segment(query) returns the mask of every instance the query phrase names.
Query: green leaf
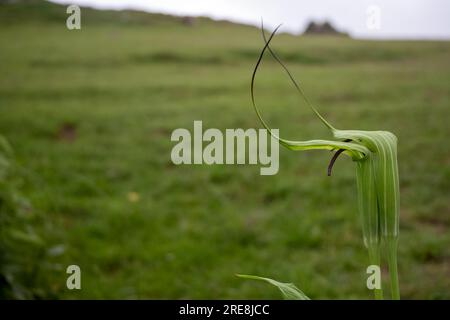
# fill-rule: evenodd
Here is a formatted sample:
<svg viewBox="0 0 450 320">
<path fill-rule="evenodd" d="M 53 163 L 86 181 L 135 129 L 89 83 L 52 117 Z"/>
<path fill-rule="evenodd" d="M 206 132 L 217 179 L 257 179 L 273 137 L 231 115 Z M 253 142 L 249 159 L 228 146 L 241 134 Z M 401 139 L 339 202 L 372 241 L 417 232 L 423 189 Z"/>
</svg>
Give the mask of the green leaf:
<svg viewBox="0 0 450 320">
<path fill-rule="evenodd" d="M 262 277 L 251 275 L 249 275 L 237 274 L 238 277 L 246 279 L 258 280 L 266 282 L 271 284 L 275 286 L 280 290 L 283 295 L 284 299 L 289 300 L 311 300 L 304 293 L 293 284 L 291 283 L 285 283 L 279 282 L 269 278 Z"/>
</svg>

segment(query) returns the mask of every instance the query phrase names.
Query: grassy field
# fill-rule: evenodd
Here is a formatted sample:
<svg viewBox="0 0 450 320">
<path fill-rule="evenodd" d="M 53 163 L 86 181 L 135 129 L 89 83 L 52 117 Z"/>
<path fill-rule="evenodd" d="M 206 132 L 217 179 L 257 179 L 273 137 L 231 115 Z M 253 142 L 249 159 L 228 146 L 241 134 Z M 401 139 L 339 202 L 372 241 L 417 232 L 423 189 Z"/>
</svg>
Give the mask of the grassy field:
<svg viewBox="0 0 450 320">
<path fill-rule="evenodd" d="M 261 283 L 238 279 L 234 273 L 256 274 L 294 283 L 313 299 L 340 298 L 370 299 L 372 295 L 365 287 L 367 262 L 356 205 L 354 164 L 344 156 L 336 162 L 332 178 L 325 175 L 331 153 L 321 151 L 295 153 L 280 148 L 280 172 L 274 176 L 259 176 L 259 166 L 174 166 L 170 159 L 172 131 L 177 128 L 192 128 L 194 120 L 203 120 L 204 128 L 248 128 L 260 126 L 250 104 L 249 86 L 251 73 L 263 43 L 258 29 L 199 18 L 191 27 L 177 19 L 158 15 L 82 10 L 82 30 L 70 31 L 65 28 L 65 7 L 49 4 L 0 6 L 0 133 L 8 140 L 14 153 L 10 157 L 12 174 L 0 176 L 3 187 L 0 197 L 0 213 L 17 211 L 18 223 L 11 222 L 1 231 L 14 230 L 2 255 L 2 297 L 67 298 L 203 298 L 280 298 L 277 290 Z M 297 37 L 281 33 L 272 44 L 302 84 L 311 101 L 337 128 L 386 129 L 398 135 L 401 200 L 399 267 L 402 298 L 450 299 L 450 169 L 449 130 L 450 42 L 359 41 L 338 37 Z M 267 56 L 257 79 L 256 95 L 266 119 L 286 137 L 294 139 L 328 138 L 328 132 L 303 104 L 278 65 Z M 66 290 L 67 265 L 78 264 L 82 271 L 82 290 Z M 12 290 L 6 285 L 4 274 L 14 275 Z"/>
</svg>

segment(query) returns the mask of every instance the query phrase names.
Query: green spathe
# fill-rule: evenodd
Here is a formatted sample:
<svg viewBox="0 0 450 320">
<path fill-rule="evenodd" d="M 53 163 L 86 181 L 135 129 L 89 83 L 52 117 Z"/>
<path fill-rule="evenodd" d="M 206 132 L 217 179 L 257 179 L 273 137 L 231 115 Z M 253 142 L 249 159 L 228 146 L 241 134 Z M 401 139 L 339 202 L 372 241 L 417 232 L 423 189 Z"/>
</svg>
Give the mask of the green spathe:
<svg viewBox="0 0 450 320">
<path fill-rule="evenodd" d="M 267 41 L 263 32 L 265 45 L 260 55 L 252 76 L 251 91 L 252 103 L 259 119 L 263 125 L 282 145 L 291 150 L 311 150 L 315 149 L 338 150 L 351 157 L 356 164 L 356 171 L 358 198 L 358 207 L 362 223 L 364 243 L 368 250 L 370 264 L 380 266 L 381 249 L 386 248 L 390 277 L 392 299 L 400 299 L 397 270 L 397 248 L 399 224 L 399 204 L 400 198 L 397 156 L 397 137 L 390 132 L 384 131 L 340 130 L 333 127 L 311 104 L 296 81 L 278 57 L 269 46 L 271 40 L 279 27 L 278 26 Z M 316 115 L 331 132 L 336 140 L 320 140 L 294 141 L 286 140 L 273 134 L 262 117 L 256 105 L 254 95 L 254 83 L 257 70 L 266 50 L 268 50 L 274 59 L 281 64 L 299 93 Z M 382 299 L 382 288 L 374 290 L 375 298 Z"/>
</svg>

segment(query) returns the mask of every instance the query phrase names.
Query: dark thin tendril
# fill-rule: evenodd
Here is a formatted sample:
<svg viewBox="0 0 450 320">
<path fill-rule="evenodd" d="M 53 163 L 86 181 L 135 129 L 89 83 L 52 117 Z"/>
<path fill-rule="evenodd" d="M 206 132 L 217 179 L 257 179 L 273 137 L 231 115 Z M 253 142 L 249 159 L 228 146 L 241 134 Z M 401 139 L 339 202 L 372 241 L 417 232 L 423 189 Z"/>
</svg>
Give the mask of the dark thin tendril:
<svg viewBox="0 0 450 320">
<path fill-rule="evenodd" d="M 311 107 L 311 104 L 307 98 L 303 91 L 297 82 L 288 69 L 275 52 L 271 48 L 269 44 L 275 33 L 281 25 L 277 27 L 268 40 L 267 40 L 265 35 L 263 22 L 261 19 L 261 26 L 262 36 L 264 40 L 265 46 L 261 53 L 260 57 L 254 71 L 252 79 L 252 100 L 254 104 L 253 93 L 253 87 L 254 77 L 259 64 L 262 58 L 266 48 L 267 48 L 272 56 L 283 68 L 289 77 L 291 81 L 307 104 Z M 345 151 L 344 149 L 339 149 L 333 156 L 329 163 L 327 172 L 328 176 L 331 176 L 333 166 L 335 162 L 341 153 Z M 350 142 L 350 139 L 346 139 L 345 142 Z"/>
<path fill-rule="evenodd" d="M 345 149 L 339 149 L 333 156 L 330 162 L 328 167 L 327 174 L 329 176 L 331 176 L 332 170 L 332 168 L 335 162 L 338 157 L 344 150 Z"/>
<path fill-rule="evenodd" d="M 331 176 L 332 169 L 335 162 L 337 158 L 338 158 L 341 153 L 345 151 L 344 149 L 339 149 L 333 156 L 328 166 L 327 175 L 330 176 Z M 348 139 L 347 139 L 343 141 L 345 142 L 349 142 L 352 140 Z"/>
<path fill-rule="evenodd" d="M 251 95 L 252 103 L 256 111 L 256 107 L 254 95 L 254 84 L 256 73 L 263 57 L 266 49 L 269 47 L 269 44 L 273 37 L 277 31 L 281 26 L 281 23 L 272 33 L 269 38 L 261 52 L 257 62 L 253 71 L 251 82 Z"/>
<path fill-rule="evenodd" d="M 267 46 L 267 48 L 272 56 L 282 67 L 285 71 L 289 77 L 291 81 L 296 88 L 297 90 L 308 105 L 311 106 L 311 104 L 304 92 L 299 85 L 288 69 L 278 56 L 271 48 L 268 41 L 267 41 L 264 30 L 263 20 L 261 20 L 261 28 L 262 36 L 264 41 Z"/>
</svg>

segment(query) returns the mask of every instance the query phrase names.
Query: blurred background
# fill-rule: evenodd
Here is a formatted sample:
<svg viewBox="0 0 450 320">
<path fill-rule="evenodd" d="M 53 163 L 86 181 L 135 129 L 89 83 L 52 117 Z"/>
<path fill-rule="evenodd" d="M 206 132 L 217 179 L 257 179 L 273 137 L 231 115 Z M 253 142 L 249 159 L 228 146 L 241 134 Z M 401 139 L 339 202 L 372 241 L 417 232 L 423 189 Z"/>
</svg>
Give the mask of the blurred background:
<svg viewBox="0 0 450 320">
<path fill-rule="evenodd" d="M 180 127 L 192 130 L 193 120 L 202 120 L 204 128 L 256 128 L 260 125 L 250 104 L 250 77 L 263 44 L 259 27 L 262 16 L 268 29 L 284 23 L 272 44 L 320 112 L 339 129 L 390 130 L 398 136 L 401 195 L 399 258 L 400 287 L 403 299 L 450 299 L 449 115 L 450 89 L 450 5 L 445 1 L 333 1 L 161 1 L 69 1 L 81 6 L 81 30 L 69 30 L 66 26 L 68 2 L 24 1 L 0 1 L 0 298 L 7 299 L 181 299 L 279 299 L 279 292 L 265 284 L 235 278 L 236 273 L 254 274 L 294 283 L 313 299 L 372 299 L 366 284 L 368 258 L 363 244 L 356 203 L 354 164 L 345 156 L 337 160 L 330 178 L 325 173 L 331 154 L 324 151 L 296 152 L 280 149 L 280 170 L 276 176 L 260 176 L 259 166 L 174 166 L 170 160 L 172 130 Z M 266 120 L 288 139 L 329 138 L 329 133 L 299 98 L 280 67 L 266 55 L 257 79 L 255 92 Z M 72 264 L 81 266 L 81 290 L 66 289 L 66 267 Z"/>
</svg>

